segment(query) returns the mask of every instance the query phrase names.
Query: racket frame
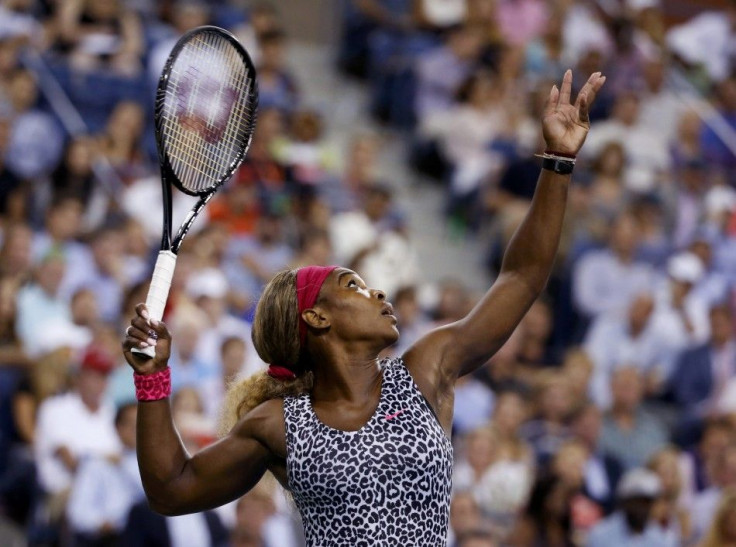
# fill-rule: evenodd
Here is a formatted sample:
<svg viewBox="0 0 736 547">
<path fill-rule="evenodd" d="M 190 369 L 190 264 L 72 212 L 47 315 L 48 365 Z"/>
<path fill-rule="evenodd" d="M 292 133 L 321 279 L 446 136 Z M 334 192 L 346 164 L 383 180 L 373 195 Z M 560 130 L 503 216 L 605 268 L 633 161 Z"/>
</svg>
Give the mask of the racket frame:
<svg viewBox="0 0 736 547">
<path fill-rule="evenodd" d="M 231 33 L 217 26 L 207 25 L 190 30 L 181 37 L 172 49 L 160 76 L 156 92 L 154 112 L 154 124 L 158 155 L 161 172 L 163 207 L 163 226 L 161 244 L 146 302 L 150 317 L 158 321 L 162 318 L 179 249 L 192 224 L 207 203 L 221 186 L 230 178 L 243 161 L 252 141 L 255 128 L 259 94 L 255 67 L 247 51 Z M 252 75 L 249 79 L 252 88 L 245 91 L 251 113 L 245 133 L 247 137 L 234 159 L 214 184 L 199 192 L 194 192 L 183 186 L 172 169 L 166 150 L 163 126 L 164 120 L 163 114 L 169 80 L 173 66 L 182 50 L 192 38 L 199 34 L 213 32 L 227 40 L 240 56 L 248 72 Z M 187 195 L 200 197 L 186 216 L 172 241 L 172 185 Z M 153 346 L 142 349 L 133 348 L 133 352 L 153 358 L 155 352 Z"/>
</svg>

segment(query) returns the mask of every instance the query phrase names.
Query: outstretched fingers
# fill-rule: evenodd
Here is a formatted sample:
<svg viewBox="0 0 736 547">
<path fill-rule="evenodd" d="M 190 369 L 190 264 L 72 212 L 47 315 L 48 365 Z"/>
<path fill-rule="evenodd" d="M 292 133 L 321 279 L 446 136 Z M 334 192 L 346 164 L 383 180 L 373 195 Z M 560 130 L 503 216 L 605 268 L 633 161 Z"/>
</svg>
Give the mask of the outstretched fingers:
<svg viewBox="0 0 736 547">
<path fill-rule="evenodd" d="M 572 87 L 572 82 L 573 78 L 572 74 L 572 70 L 568 69 L 564 75 L 559 94 L 558 102 L 558 106 L 570 104 L 570 100 Z"/>
<path fill-rule="evenodd" d="M 556 85 L 553 85 L 550 92 L 547 102 L 545 106 L 545 115 L 550 115 L 556 110 L 559 98 L 559 90 Z"/>
<path fill-rule="evenodd" d="M 578 94 L 575 104 L 575 108 L 578 109 L 580 121 L 586 124 L 589 120 L 589 108 L 595 99 L 597 93 L 605 83 L 606 77 L 602 76 L 600 72 L 596 72 L 591 75 L 586 83 Z"/>
</svg>

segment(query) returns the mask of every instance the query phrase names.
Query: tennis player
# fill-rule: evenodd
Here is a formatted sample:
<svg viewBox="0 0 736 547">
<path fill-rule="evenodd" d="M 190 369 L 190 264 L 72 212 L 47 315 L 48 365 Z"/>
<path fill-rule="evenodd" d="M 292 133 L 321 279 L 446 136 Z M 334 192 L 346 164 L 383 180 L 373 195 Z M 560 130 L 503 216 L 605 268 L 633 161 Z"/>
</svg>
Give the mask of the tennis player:
<svg viewBox="0 0 736 547">
<path fill-rule="evenodd" d="M 188 455 L 171 420 L 169 360 L 171 337 L 164 323 L 151 320 L 141 303 L 123 342 L 124 355 L 133 369 L 139 402 L 137 452 L 144 487 L 152 508 L 165 516 L 200 511 L 229 502 L 251 489 L 268 470 L 290 491 L 302 517 L 309 546 L 446 546 L 451 488 L 452 448 L 450 441 L 455 381 L 485 363 L 502 346 L 546 284 L 557 250 L 574 160 L 589 131 L 589 107 L 606 79 L 599 72 L 592 75 L 571 103 L 572 72 L 567 71 L 560 88 L 552 87 L 541 123 L 546 144 L 538 185 L 526 218 L 510 242 L 497 281 L 466 318 L 428 333 L 398 359 L 378 360 L 379 352 L 398 340 L 397 321 L 383 291 L 367 287 L 357 273 L 341 267 L 309 267 L 278 273 L 267 286 L 257 308 L 252 332 L 255 348 L 270 368 L 233 388 L 230 399 L 239 420 L 224 438 L 193 456 Z M 155 357 L 141 361 L 130 350 L 155 345 Z"/>
</svg>

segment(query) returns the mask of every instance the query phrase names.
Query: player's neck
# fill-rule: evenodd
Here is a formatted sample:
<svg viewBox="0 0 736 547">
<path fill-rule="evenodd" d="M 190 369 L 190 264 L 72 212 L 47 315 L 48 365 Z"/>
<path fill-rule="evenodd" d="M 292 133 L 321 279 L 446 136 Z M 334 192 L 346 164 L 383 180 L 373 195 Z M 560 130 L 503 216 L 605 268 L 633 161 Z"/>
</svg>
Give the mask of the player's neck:
<svg viewBox="0 0 736 547">
<path fill-rule="evenodd" d="M 334 401 L 339 400 L 355 402 L 360 402 L 373 395 L 377 385 L 380 392 L 381 373 L 376 356 L 362 358 L 346 356 L 337 356 L 333 355 L 314 360 L 316 364 L 314 371 L 314 385 L 312 391 L 312 401 Z"/>
</svg>

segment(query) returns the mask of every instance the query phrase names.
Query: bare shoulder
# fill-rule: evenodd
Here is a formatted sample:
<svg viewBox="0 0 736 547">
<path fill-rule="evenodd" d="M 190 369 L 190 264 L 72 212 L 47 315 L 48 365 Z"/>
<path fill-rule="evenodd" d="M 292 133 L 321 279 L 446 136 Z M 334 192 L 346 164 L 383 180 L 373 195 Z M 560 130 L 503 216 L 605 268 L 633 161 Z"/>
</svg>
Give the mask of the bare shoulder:
<svg viewBox="0 0 736 547">
<path fill-rule="evenodd" d="M 441 389 L 442 385 L 446 380 L 444 373 L 445 369 L 442 365 L 452 348 L 454 324 L 442 326 L 432 330 L 412 345 L 402 356 L 404 363 L 419 384 L 426 383 L 434 389 Z"/>
<path fill-rule="evenodd" d="M 284 418 L 283 401 L 282 397 L 265 401 L 246 414 L 231 431 L 230 435 L 242 438 L 251 438 L 261 442 L 275 457 L 286 458 L 286 434 Z"/>
</svg>

